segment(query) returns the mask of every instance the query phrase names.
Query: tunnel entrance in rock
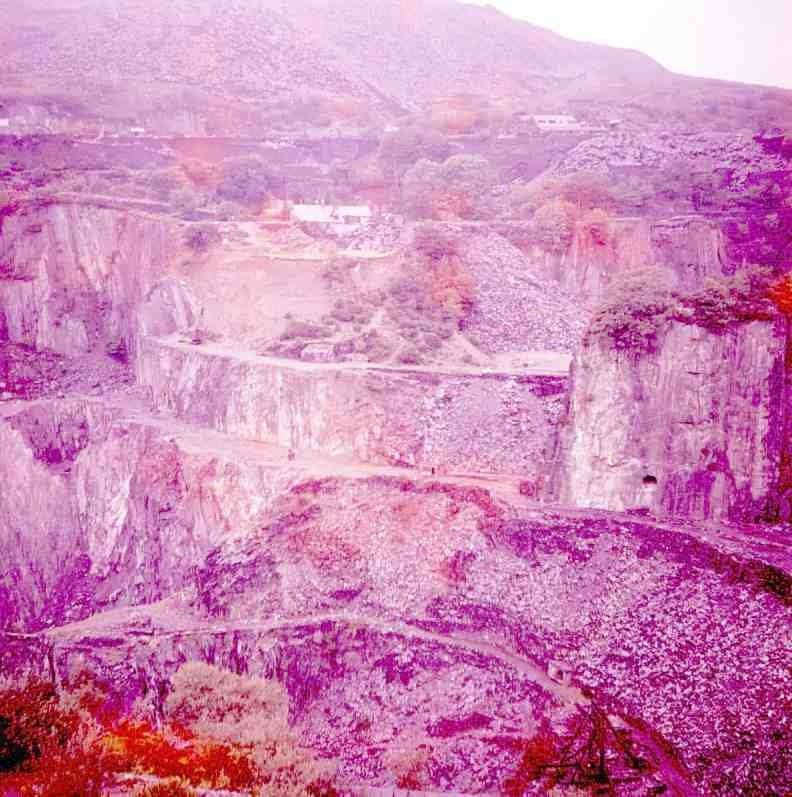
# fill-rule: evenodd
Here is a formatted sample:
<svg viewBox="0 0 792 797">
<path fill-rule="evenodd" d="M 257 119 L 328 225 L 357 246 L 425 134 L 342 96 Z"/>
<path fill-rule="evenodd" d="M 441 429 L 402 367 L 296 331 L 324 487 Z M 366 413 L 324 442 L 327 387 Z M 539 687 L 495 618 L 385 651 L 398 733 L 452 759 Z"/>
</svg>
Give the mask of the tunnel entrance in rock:
<svg viewBox="0 0 792 797">
<path fill-rule="evenodd" d="M 643 485 L 656 485 L 658 482 L 657 478 L 654 475 L 648 474 L 643 477 Z"/>
</svg>

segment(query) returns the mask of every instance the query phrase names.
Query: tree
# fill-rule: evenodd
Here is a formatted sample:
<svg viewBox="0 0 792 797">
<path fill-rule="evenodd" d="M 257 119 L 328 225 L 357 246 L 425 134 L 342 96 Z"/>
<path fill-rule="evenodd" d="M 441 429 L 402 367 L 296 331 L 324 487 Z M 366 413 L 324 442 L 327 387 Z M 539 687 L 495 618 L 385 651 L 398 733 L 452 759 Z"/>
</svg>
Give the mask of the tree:
<svg viewBox="0 0 792 797">
<path fill-rule="evenodd" d="M 402 188 L 402 198 L 406 212 L 418 218 L 441 218 L 445 216 L 470 218 L 475 215 L 481 196 L 494 185 L 496 177 L 488 161 L 480 156 L 466 155 L 455 155 L 440 163 L 424 159 L 417 162 L 404 176 Z"/>
<path fill-rule="evenodd" d="M 272 178 L 263 162 L 254 157 L 241 157 L 226 160 L 223 165 L 222 175 L 216 190 L 216 195 L 219 199 L 233 201 L 243 205 L 252 206 L 260 205 L 270 194 L 270 189 Z"/>
<path fill-rule="evenodd" d="M 402 201 L 405 211 L 410 215 L 417 218 L 431 218 L 435 216 L 442 192 L 440 184 L 441 164 L 427 159 L 421 159 L 410 168 L 404 176 L 402 183 Z"/>
<path fill-rule="evenodd" d="M 480 196 L 490 190 L 496 181 L 496 176 L 489 162 L 481 156 L 461 154 L 448 158 L 441 167 L 440 176 L 446 196 L 450 198 L 457 215 L 463 218 L 467 218 L 473 215 L 478 205 Z"/>
<path fill-rule="evenodd" d="M 436 130 L 431 127 L 414 123 L 385 134 L 380 144 L 378 156 L 384 168 L 395 181 L 412 165 L 422 159 L 438 161 L 448 157 L 450 149 L 447 139 Z"/>
<path fill-rule="evenodd" d="M 413 246 L 418 252 L 431 260 L 438 261 L 458 253 L 458 243 L 456 237 L 448 231 L 437 225 L 429 223 L 422 223 L 415 226 L 413 241 Z"/>
<path fill-rule="evenodd" d="M 591 172 L 579 172 L 569 175 L 560 182 L 560 197 L 574 204 L 581 213 L 598 208 L 607 208 L 613 204 L 614 198 L 608 182 L 603 175 Z"/>
<path fill-rule="evenodd" d="M 570 246 L 574 236 L 574 231 L 578 213 L 576 206 L 570 202 L 564 200 L 556 199 L 541 206 L 534 215 L 533 224 L 538 241 L 546 250 L 559 254 L 565 252 Z"/>
<path fill-rule="evenodd" d="M 546 175 L 525 184 L 512 188 L 507 200 L 511 212 L 517 216 L 528 216 L 544 205 L 559 200 L 568 202 L 575 206 L 579 215 L 598 208 L 608 210 L 615 205 L 616 201 L 606 178 L 600 174 L 589 172 L 577 172 L 566 176 Z"/>
</svg>

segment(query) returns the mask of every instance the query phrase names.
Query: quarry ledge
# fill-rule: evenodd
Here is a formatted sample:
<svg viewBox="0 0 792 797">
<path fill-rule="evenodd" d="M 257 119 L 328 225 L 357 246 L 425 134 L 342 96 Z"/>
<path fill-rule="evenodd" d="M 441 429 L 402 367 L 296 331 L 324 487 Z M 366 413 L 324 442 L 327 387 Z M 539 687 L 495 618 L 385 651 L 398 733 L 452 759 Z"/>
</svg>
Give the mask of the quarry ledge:
<svg viewBox="0 0 792 797">
<path fill-rule="evenodd" d="M 532 377 L 556 377 L 560 380 L 566 380 L 572 360 L 572 354 L 555 351 L 532 351 L 524 353 L 524 364 L 519 367 L 497 368 L 460 365 L 397 365 L 360 361 L 314 362 L 260 355 L 253 351 L 223 343 L 205 342 L 198 344 L 186 341 L 182 335 L 175 334 L 169 336 L 144 338 L 140 343 L 143 350 L 169 349 L 209 357 L 228 359 L 235 362 L 275 367 L 303 372 L 326 373 L 336 371 L 350 371 L 412 375 L 434 374 L 440 377 L 464 376 L 498 380 L 515 379 L 523 380 Z"/>
</svg>

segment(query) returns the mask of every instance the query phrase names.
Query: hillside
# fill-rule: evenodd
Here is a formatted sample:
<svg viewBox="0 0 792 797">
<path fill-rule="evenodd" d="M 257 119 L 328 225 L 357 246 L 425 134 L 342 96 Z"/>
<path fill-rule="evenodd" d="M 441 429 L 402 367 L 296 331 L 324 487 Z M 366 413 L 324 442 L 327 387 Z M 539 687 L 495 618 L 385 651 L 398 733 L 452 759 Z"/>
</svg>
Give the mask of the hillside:
<svg viewBox="0 0 792 797">
<path fill-rule="evenodd" d="M 636 122 L 723 129 L 792 124 L 789 91 L 675 76 L 642 53 L 569 40 L 486 7 L 470 6 L 450 0 L 387 0 L 373 4 L 357 0 L 234 0 L 221 4 L 208 0 L 181 0 L 152 6 L 140 0 L 21 0 L 0 23 L 0 41 L 4 50 L 5 104 L 17 113 L 21 102 L 44 104 L 44 113 L 66 113 L 81 118 L 116 118 L 156 127 L 180 112 L 201 117 L 191 122 L 198 132 L 255 133 L 261 125 L 318 126 L 345 122 L 361 126 L 438 104 L 467 113 L 487 109 L 502 115 L 521 110 L 552 112 L 567 110 L 599 122 L 614 115 Z"/>
<path fill-rule="evenodd" d="M 792 92 L 678 76 L 640 53 L 572 41 L 488 9 L 450 0 L 20 0 L 0 16 L 4 79 L 0 88 L 0 797 L 475 797 L 583 797 L 792 797 L 792 671 L 788 666 L 792 569 Z"/>
</svg>

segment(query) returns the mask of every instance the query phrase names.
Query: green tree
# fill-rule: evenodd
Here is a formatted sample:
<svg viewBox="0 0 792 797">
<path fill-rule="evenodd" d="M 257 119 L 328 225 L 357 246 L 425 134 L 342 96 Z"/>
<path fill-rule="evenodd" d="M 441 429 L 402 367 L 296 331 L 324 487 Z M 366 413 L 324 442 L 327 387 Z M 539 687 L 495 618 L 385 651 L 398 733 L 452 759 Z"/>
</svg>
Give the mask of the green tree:
<svg viewBox="0 0 792 797">
<path fill-rule="evenodd" d="M 558 254 L 565 252 L 570 246 L 574 236 L 575 225 L 578 215 L 578 211 L 575 205 L 566 200 L 556 199 L 541 206 L 534 215 L 533 224 L 536 236 L 543 248 Z"/>
</svg>

